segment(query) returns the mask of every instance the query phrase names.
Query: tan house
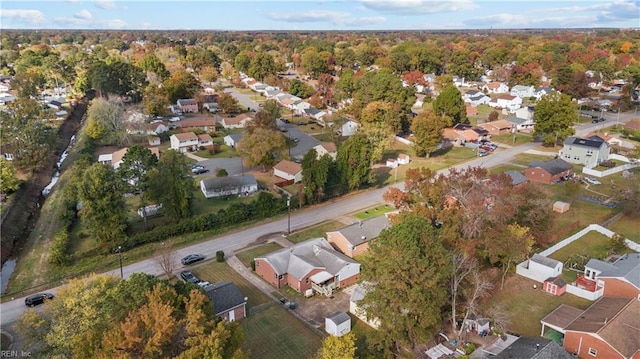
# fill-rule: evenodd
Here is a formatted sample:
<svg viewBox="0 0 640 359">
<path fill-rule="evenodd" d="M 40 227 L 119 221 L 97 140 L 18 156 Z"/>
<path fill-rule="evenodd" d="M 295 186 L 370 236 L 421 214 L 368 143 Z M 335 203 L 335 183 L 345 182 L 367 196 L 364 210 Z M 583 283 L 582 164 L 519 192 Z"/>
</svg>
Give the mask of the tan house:
<svg viewBox="0 0 640 359">
<path fill-rule="evenodd" d="M 273 174 L 276 176 L 285 180 L 292 180 L 297 183 L 302 181 L 302 168 L 301 164 L 296 163 L 292 161 L 287 160 L 283 160 L 276 164 L 273 168 Z"/>
<path fill-rule="evenodd" d="M 496 135 L 507 134 L 512 133 L 514 126 L 512 123 L 506 120 L 498 120 L 479 124 L 478 126 L 486 130 L 492 135 Z"/>
<path fill-rule="evenodd" d="M 327 232 L 326 235 L 328 242 L 339 251 L 352 258 L 365 252 L 368 248 L 368 242 L 378 237 L 381 232 L 386 228 L 390 227 L 390 223 L 387 216 L 383 215 L 354 223 L 334 231 Z"/>
<path fill-rule="evenodd" d="M 321 142 L 320 144 L 312 148 L 316 150 L 317 156 L 318 160 L 319 159 L 326 154 L 328 154 L 334 160 L 336 159 L 337 153 L 337 147 L 335 143 L 331 142 Z"/>
<path fill-rule="evenodd" d="M 191 132 L 181 133 L 175 134 L 170 136 L 171 149 L 184 153 L 188 151 L 193 151 L 197 150 L 199 142 L 198 141 L 198 137 L 195 133 Z"/>
<path fill-rule="evenodd" d="M 215 120 L 211 119 L 195 119 L 193 120 L 184 120 L 180 122 L 179 126 L 183 132 L 192 131 L 198 129 L 202 130 L 207 132 L 216 130 L 216 124 Z"/>
<path fill-rule="evenodd" d="M 226 129 L 243 128 L 245 128 L 249 122 L 253 120 L 254 119 L 246 114 L 241 114 L 234 117 L 227 117 L 223 118 L 221 122 L 223 127 Z"/>
<path fill-rule="evenodd" d="M 213 146 L 213 141 L 212 137 L 208 134 L 199 134 L 201 135 L 197 135 L 198 139 L 198 145 L 199 147 L 212 148 Z"/>
</svg>

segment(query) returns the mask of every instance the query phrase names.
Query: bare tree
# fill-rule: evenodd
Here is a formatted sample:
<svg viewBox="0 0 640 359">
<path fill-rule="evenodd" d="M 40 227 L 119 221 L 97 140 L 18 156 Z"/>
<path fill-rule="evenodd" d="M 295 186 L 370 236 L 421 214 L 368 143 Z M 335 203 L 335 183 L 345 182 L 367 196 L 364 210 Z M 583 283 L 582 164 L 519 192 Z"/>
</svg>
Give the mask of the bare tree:
<svg viewBox="0 0 640 359">
<path fill-rule="evenodd" d="M 511 319 L 502 306 L 496 304 L 491 307 L 487 313 L 492 322 L 494 327 L 505 332 L 507 331 L 511 323 Z"/>
<path fill-rule="evenodd" d="M 176 253 L 171 244 L 161 243 L 156 250 L 156 255 L 154 259 L 158 265 L 163 271 L 167 278 L 167 279 L 171 279 L 173 276 L 173 272 L 176 268 Z"/>
<path fill-rule="evenodd" d="M 454 332 L 456 328 L 457 303 L 461 286 L 463 282 L 473 269 L 477 270 L 477 262 L 474 258 L 463 253 L 458 252 L 452 255 L 451 259 L 452 269 L 452 275 L 450 281 L 450 289 L 452 313 L 451 318 Z"/>
<path fill-rule="evenodd" d="M 464 310 L 465 314 L 463 319 L 463 323 L 467 320 L 470 315 L 478 313 L 478 301 L 485 296 L 493 286 L 480 272 L 476 266 L 474 266 L 471 271 L 469 287 L 466 288 L 465 293 L 467 299 L 464 306 Z M 458 330 L 458 338 L 462 333 L 464 326 L 463 324 Z"/>
</svg>

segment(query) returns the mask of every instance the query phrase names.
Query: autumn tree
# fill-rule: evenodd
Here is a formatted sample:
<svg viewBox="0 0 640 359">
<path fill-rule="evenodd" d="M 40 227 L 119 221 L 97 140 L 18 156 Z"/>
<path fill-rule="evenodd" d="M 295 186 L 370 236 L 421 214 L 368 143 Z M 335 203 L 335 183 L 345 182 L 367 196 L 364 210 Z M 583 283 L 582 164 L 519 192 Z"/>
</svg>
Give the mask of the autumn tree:
<svg viewBox="0 0 640 359">
<path fill-rule="evenodd" d="M 160 82 L 164 81 L 169 76 L 169 72 L 166 68 L 165 64 L 158 58 L 158 56 L 153 53 L 149 53 L 144 56 L 138 63 L 139 67 L 148 72 L 155 74 Z"/>
<path fill-rule="evenodd" d="M 126 124 L 123 118 L 124 114 L 124 110 L 122 102 L 115 100 L 108 100 L 101 98 L 95 98 L 88 110 L 87 119 L 88 117 L 87 135 L 94 140 L 102 144 L 116 144 L 121 145 L 127 142 L 128 138 L 126 130 Z"/>
<path fill-rule="evenodd" d="M 334 92 L 333 90 L 334 80 L 332 76 L 328 74 L 322 74 L 318 77 L 317 86 L 317 94 L 322 100 L 322 105 L 324 105 L 320 107 L 325 107 L 329 104 L 333 103 Z"/>
<path fill-rule="evenodd" d="M 158 161 L 158 157 L 147 148 L 137 145 L 132 145 L 126 152 L 122 159 L 122 162 L 118 168 L 117 173 L 123 181 L 125 188 L 128 188 L 131 193 L 139 193 L 140 202 L 145 230 L 147 225 L 146 198 L 146 191 L 149 185 L 149 171 L 157 165 Z"/>
<path fill-rule="evenodd" d="M 267 113 L 273 118 L 276 119 L 281 117 L 281 109 L 277 102 L 272 99 L 268 99 L 270 100 L 266 100 L 264 104 L 262 109 Z"/>
<path fill-rule="evenodd" d="M 268 53 L 260 52 L 253 56 L 250 61 L 247 71 L 248 75 L 257 79 L 263 81 L 265 77 L 271 74 L 276 74 L 278 69 L 272 56 Z"/>
<path fill-rule="evenodd" d="M 311 86 L 305 82 L 295 79 L 290 82 L 289 87 L 289 91 L 291 95 L 296 96 L 302 98 L 307 98 L 315 93 L 315 89 Z"/>
<path fill-rule="evenodd" d="M 45 79 L 41 72 L 36 69 L 32 68 L 24 72 L 18 73 L 12 78 L 11 83 L 12 90 L 14 90 L 18 97 L 28 99 L 26 98 L 31 98 L 36 99 L 41 89 L 43 89 L 45 84 Z"/>
<path fill-rule="evenodd" d="M 372 159 L 377 160 L 381 159 L 385 150 L 394 140 L 394 136 L 399 132 L 401 124 L 400 115 L 395 107 L 390 103 L 382 101 L 375 101 L 366 105 L 361 114 L 360 120 L 362 133 L 369 139 L 372 146 Z"/>
<path fill-rule="evenodd" d="M 183 70 L 175 72 L 163 82 L 163 88 L 167 95 L 169 102 L 173 104 L 179 99 L 191 98 L 200 88 L 200 83 L 193 75 Z"/>
<path fill-rule="evenodd" d="M 301 66 L 305 69 L 304 70 L 314 78 L 318 78 L 322 74 L 328 73 L 330 69 L 329 62 L 332 56 L 328 51 L 319 51 L 314 47 L 309 47 L 302 52 Z"/>
<path fill-rule="evenodd" d="M 274 117 L 268 112 L 262 109 L 256 113 L 253 119 L 249 124 L 247 131 L 249 132 L 253 131 L 253 129 L 257 128 L 261 128 L 273 130 L 276 130 L 277 126 L 276 117 Z"/>
<path fill-rule="evenodd" d="M 370 103 L 376 101 L 383 101 L 393 105 L 396 113 L 403 115 L 408 113 L 415 100 L 414 94 L 415 90 L 411 87 L 403 87 L 402 82 L 398 77 L 384 70 L 367 73 L 356 80 L 353 95 L 352 115 L 359 117 L 361 111 Z"/>
<path fill-rule="evenodd" d="M 435 115 L 433 112 L 426 111 L 413 118 L 411 125 L 411 130 L 414 135 L 413 139 L 415 151 L 417 156 L 424 156 L 429 157 L 431 153 L 435 151 L 442 142 L 442 136 L 444 129 L 444 124 L 441 118 Z"/>
<path fill-rule="evenodd" d="M 534 136 L 540 136 L 546 144 L 552 144 L 556 145 L 558 141 L 564 141 L 565 138 L 572 135 L 575 131 L 572 125 L 579 120 L 576 113 L 576 106 L 568 95 L 562 94 L 556 92 L 543 97 L 538 102 L 534 114 L 534 120 L 536 124 L 534 131 Z"/>
<path fill-rule="evenodd" d="M 142 99 L 142 93 L 147 84 L 146 77 L 142 69 L 131 64 L 124 62 L 119 59 L 114 59 L 110 58 L 109 61 L 95 61 L 88 67 L 86 75 L 88 88 L 93 88 L 97 90 L 100 97 L 107 97 L 111 94 L 129 98 L 136 103 Z"/>
<path fill-rule="evenodd" d="M 368 138 L 361 134 L 357 134 L 352 136 L 338 147 L 336 163 L 340 179 L 342 186 L 349 191 L 357 189 L 364 185 L 374 183 L 375 179 L 375 173 L 371 170 L 371 165 L 373 158 L 370 142 Z"/>
<path fill-rule="evenodd" d="M 356 338 L 352 331 L 340 337 L 330 335 L 323 340 L 322 345 L 316 357 L 318 359 L 356 359 Z"/>
<path fill-rule="evenodd" d="M 483 252 L 493 264 L 498 264 L 502 267 L 501 288 L 503 288 L 506 275 L 513 265 L 527 258 L 531 250 L 534 243 L 533 238 L 529 232 L 529 228 L 514 223 L 506 226 L 500 235 L 494 236 L 490 239 L 486 238 Z"/>
<path fill-rule="evenodd" d="M 21 183 L 21 182 L 16 176 L 15 170 L 11 164 L 3 158 L 0 158 L 0 194 L 4 195 L 9 194 L 18 189 Z"/>
<path fill-rule="evenodd" d="M 160 116 L 164 114 L 166 109 L 169 104 L 169 100 L 166 92 L 163 88 L 156 85 L 151 84 L 146 87 L 144 91 L 143 104 L 147 113 L 153 116 Z"/>
<path fill-rule="evenodd" d="M 447 85 L 440 93 L 433 102 L 433 112 L 444 119 L 446 128 L 458 123 L 467 123 L 468 121 L 466 111 L 466 106 L 462 98 L 459 90 L 453 85 Z"/>
<path fill-rule="evenodd" d="M 222 112 L 227 113 L 233 113 L 237 107 L 238 105 L 238 100 L 234 98 L 231 94 L 227 93 L 222 93 L 218 98 L 218 107 Z"/>
<path fill-rule="evenodd" d="M 264 128 L 256 128 L 252 131 L 244 135 L 237 146 L 237 150 L 244 163 L 245 166 L 250 167 L 258 165 L 262 166 L 262 170 L 266 172 L 266 168 L 274 166 L 277 158 L 284 158 L 286 155 L 287 145 L 285 139 L 279 131 Z"/>
<path fill-rule="evenodd" d="M 429 340 L 433 332 L 439 328 L 441 322 L 442 308 L 447 303 L 447 294 L 443 289 L 447 284 L 448 274 L 441 269 L 446 267 L 449 261 L 448 251 L 444 248 L 437 230 L 426 219 L 414 214 L 406 214 L 392 228 L 383 230 L 378 239 L 370 243 L 367 255 L 363 260 L 362 280 L 372 284 L 367 285 L 367 292 L 362 302 L 369 318 L 377 317 L 381 322 L 375 336 L 371 338 L 372 344 L 382 349 L 387 356 L 406 356 L 405 349 L 414 349 L 416 345 Z"/>
<path fill-rule="evenodd" d="M 163 214 L 174 221 L 186 218 L 191 214 L 191 206 L 193 179 L 188 175 L 189 167 L 186 156 L 176 151 L 166 151 L 158 162 L 157 167 L 150 170 L 148 174 L 149 180 L 148 188 L 149 198 L 159 204 L 163 205 Z"/>
</svg>

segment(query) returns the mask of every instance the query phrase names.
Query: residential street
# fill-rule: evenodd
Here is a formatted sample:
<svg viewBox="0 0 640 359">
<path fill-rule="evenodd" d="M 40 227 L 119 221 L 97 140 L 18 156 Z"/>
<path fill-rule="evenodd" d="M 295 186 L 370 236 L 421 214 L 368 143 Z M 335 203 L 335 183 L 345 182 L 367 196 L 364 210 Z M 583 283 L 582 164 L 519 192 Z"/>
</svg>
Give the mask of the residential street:
<svg viewBox="0 0 640 359">
<path fill-rule="evenodd" d="M 382 201 L 382 194 L 389 189 L 387 187 L 350 195 L 299 211 L 291 214 L 291 231 L 299 229 L 374 206 Z M 233 252 L 246 246 L 265 234 L 286 231 L 288 222 L 286 214 L 270 222 L 255 225 L 249 228 L 226 234 L 198 244 L 179 250 L 177 254 L 177 259 L 192 253 L 198 253 L 206 255 L 208 259 L 215 259 L 215 252 L 222 249 L 227 256 L 231 256 Z M 537 143 L 528 143 L 523 145 L 498 151 L 489 156 L 481 157 L 454 167 L 463 168 L 470 166 L 492 167 L 508 162 L 511 158 L 520 153 L 538 147 Z M 14 322 L 27 308 L 24 303 L 24 297 L 0 304 L 0 324 L 4 325 Z M 143 272 L 155 275 L 161 275 L 162 271 L 154 259 L 149 259 L 123 267 L 125 278 L 136 272 Z M 615 125 L 618 114 L 608 114 L 606 122 L 595 124 L 585 124 L 577 126 L 576 135 L 581 136 L 598 129 Z M 620 123 L 631 120 L 634 116 L 633 112 L 620 115 Z M 107 273 L 114 275 L 119 275 L 121 269 L 117 268 Z M 444 169 L 440 173 L 448 173 L 448 169 Z M 176 272 L 181 271 L 183 267 L 177 267 Z M 51 288 L 50 292 L 55 292 L 57 288 Z M 400 183 L 396 187 L 404 187 Z"/>
</svg>

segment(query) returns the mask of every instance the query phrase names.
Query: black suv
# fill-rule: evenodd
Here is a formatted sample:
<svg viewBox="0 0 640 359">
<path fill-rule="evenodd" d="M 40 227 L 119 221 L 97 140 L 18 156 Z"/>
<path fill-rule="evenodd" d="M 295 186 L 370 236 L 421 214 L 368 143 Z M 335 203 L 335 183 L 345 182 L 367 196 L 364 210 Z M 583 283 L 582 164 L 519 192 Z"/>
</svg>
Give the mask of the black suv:
<svg viewBox="0 0 640 359">
<path fill-rule="evenodd" d="M 186 282 L 188 282 L 196 284 L 200 282 L 200 278 L 199 280 L 192 272 L 188 271 L 184 271 L 180 273 L 180 277 Z"/>
<path fill-rule="evenodd" d="M 39 294 L 32 295 L 25 298 L 25 305 L 31 307 L 42 304 L 46 301 L 44 300 L 50 300 L 54 298 L 54 294 L 50 293 L 37 293 Z"/>
</svg>

